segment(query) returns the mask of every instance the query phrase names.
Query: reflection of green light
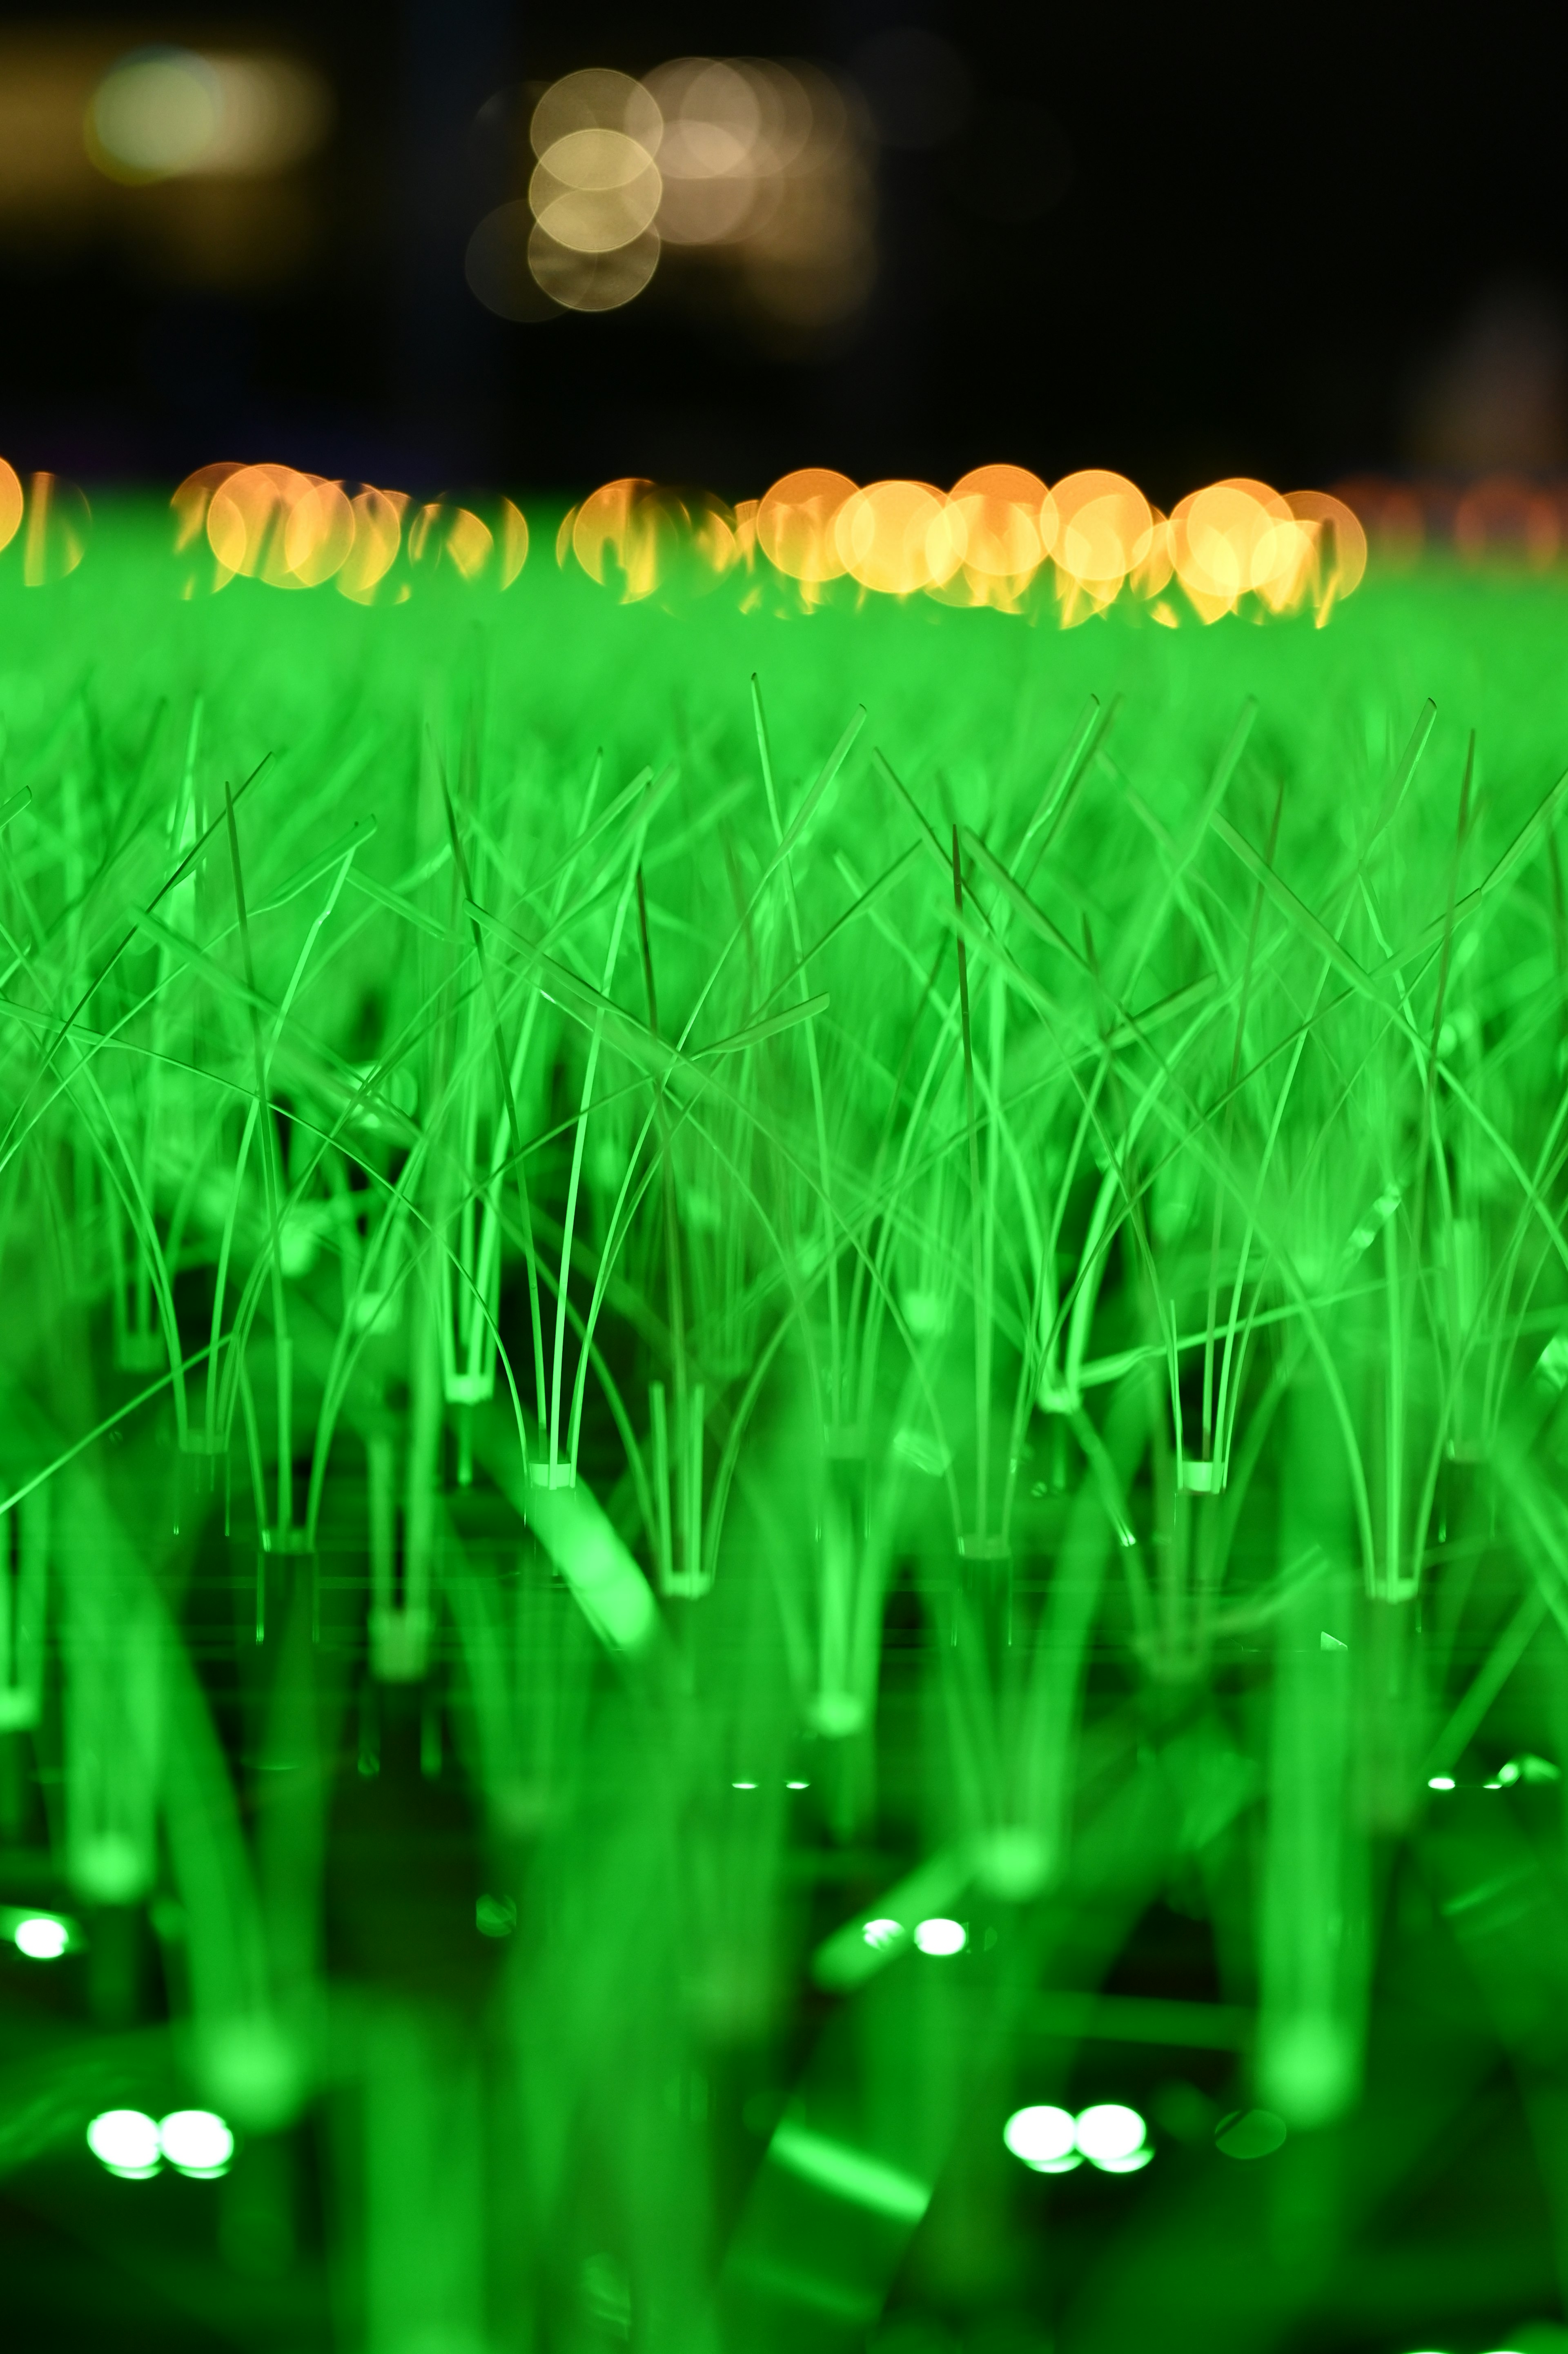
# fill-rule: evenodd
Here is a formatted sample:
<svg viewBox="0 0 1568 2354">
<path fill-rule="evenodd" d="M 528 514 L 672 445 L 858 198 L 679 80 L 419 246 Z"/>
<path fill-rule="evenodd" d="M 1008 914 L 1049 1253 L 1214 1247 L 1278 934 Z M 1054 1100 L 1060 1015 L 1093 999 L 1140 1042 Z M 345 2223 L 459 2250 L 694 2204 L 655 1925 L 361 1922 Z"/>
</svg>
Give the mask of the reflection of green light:
<svg viewBox="0 0 1568 2354">
<path fill-rule="evenodd" d="M 1252 2160 L 1274 2154 L 1287 2140 L 1287 2128 L 1283 2119 L 1270 2110 L 1254 2109 L 1243 2112 L 1234 2112 L 1222 2118 L 1213 2132 L 1214 2146 L 1224 2155 L 1234 2159 Z"/>
<path fill-rule="evenodd" d="M 851 2146 L 788 2122 L 778 2126 L 771 2146 L 772 2155 L 791 2172 L 831 2195 L 906 2222 L 919 2220 L 931 2198 L 928 2187 L 908 2173 Z"/>
<path fill-rule="evenodd" d="M 135 2109 L 114 2109 L 97 2115 L 86 2129 L 89 2147 L 105 2168 L 124 2179 L 145 2179 L 158 2172 L 162 2154 L 158 2124 L 150 2116 Z"/>
<path fill-rule="evenodd" d="M 14 1932 L 14 1941 L 18 1950 L 27 1957 L 37 1960 L 51 1960 L 58 1957 L 66 1951 L 69 1942 L 69 1934 L 63 1922 L 52 1916 L 38 1915 L 26 1918 L 18 1923 Z"/>
<path fill-rule="evenodd" d="M 501 1938 L 512 1934 L 517 1924 L 517 1906 L 514 1899 L 506 1895 L 485 1893 L 477 1898 L 475 1912 L 476 1927 L 481 1935 L 493 1938 Z"/>
<path fill-rule="evenodd" d="M 864 1944 L 876 1951 L 887 1950 L 899 1941 L 904 1934 L 903 1924 L 890 1917 L 879 1917 L 865 1924 L 862 1933 Z"/>
<path fill-rule="evenodd" d="M 234 2135 L 221 2115 L 206 2110 L 189 2109 L 171 2113 L 163 2118 L 156 2131 L 163 2154 L 179 2172 L 196 2179 L 212 2179 L 226 2172 L 234 2149 Z"/>
<path fill-rule="evenodd" d="M 1445 1774 L 1429 1777 L 1427 1787 L 1436 1791 L 1451 1791 L 1456 1787 L 1455 1778 Z"/>
</svg>

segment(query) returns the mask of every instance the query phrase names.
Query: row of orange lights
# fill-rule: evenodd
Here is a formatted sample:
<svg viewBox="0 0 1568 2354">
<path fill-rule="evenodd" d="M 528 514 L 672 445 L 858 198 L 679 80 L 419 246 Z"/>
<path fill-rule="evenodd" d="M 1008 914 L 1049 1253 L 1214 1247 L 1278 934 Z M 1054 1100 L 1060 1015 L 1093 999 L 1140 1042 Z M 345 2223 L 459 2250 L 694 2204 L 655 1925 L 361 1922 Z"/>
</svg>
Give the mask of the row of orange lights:
<svg viewBox="0 0 1568 2354">
<path fill-rule="evenodd" d="M 177 552 L 188 553 L 206 546 L 213 560 L 216 588 L 242 575 L 282 589 L 334 585 L 344 595 L 366 604 L 387 590 L 400 551 L 415 569 L 450 568 L 466 580 L 489 579 L 508 588 L 526 560 L 529 527 L 520 509 L 508 498 L 497 498 L 489 522 L 470 508 L 445 500 L 418 504 L 401 492 L 344 483 L 280 464 L 217 462 L 191 473 L 174 493 Z M 408 594 L 406 579 L 395 593 Z"/>
<path fill-rule="evenodd" d="M 1107 606 L 1125 590 L 1150 601 L 1157 618 L 1174 620 L 1164 595 L 1173 581 L 1205 620 L 1231 610 L 1247 595 L 1275 612 L 1310 603 L 1320 620 L 1361 580 L 1369 535 L 1385 561 L 1411 563 L 1435 537 L 1472 566 L 1500 557 L 1544 571 L 1568 546 L 1568 489 L 1499 475 L 1467 485 L 1364 481 L 1344 486 L 1344 497 L 1310 490 L 1281 495 L 1255 479 L 1231 478 L 1189 494 L 1166 517 L 1125 477 L 1097 469 L 1075 473 L 1050 487 L 1026 469 L 994 464 L 969 472 L 947 493 L 921 482 L 885 481 L 860 488 L 843 474 L 813 468 L 786 475 L 761 498 L 731 507 L 714 496 L 630 477 L 604 485 L 565 516 L 556 552 L 630 600 L 652 594 L 680 571 L 712 583 L 732 571 L 756 575 L 760 557 L 813 603 L 833 579 L 848 578 L 868 591 L 1017 609 L 1044 577 L 1071 620 Z M 411 578 L 437 567 L 506 588 L 528 555 L 528 522 L 511 499 L 417 503 L 402 493 L 344 483 L 281 465 L 231 462 L 198 468 L 174 493 L 177 550 L 208 557 L 207 585 L 217 588 L 243 574 L 281 588 L 332 585 L 362 603 L 408 596 Z M 72 572 L 85 555 L 91 513 L 79 489 L 46 471 L 24 478 L 0 458 L 0 550 L 21 535 L 23 579 L 34 587 Z"/>
<path fill-rule="evenodd" d="M 684 558 L 717 576 L 764 558 L 814 601 L 830 581 L 848 578 L 871 593 L 902 596 L 923 592 L 951 603 L 1017 609 L 1037 579 L 1047 576 L 1071 618 L 1109 606 L 1124 589 L 1152 603 L 1160 619 L 1176 619 L 1163 597 L 1173 579 L 1202 620 L 1215 620 L 1250 595 L 1277 613 L 1311 603 L 1320 620 L 1359 584 L 1366 565 L 1366 535 L 1351 506 L 1329 493 L 1311 490 L 1282 494 L 1257 480 L 1233 477 L 1188 494 L 1165 516 L 1128 478 L 1101 469 L 1078 472 L 1051 486 L 1025 469 L 998 463 L 968 472 L 947 493 L 920 481 L 887 480 L 862 487 L 831 470 L 801 469 L 779 480 L 762 498 L 731 509 L 706 495 L 671 491 L 639 477 L 605 484 L 567 514 L 557 535 L 557 555 L 633 600 L 656 592 Z"/>
</svg>

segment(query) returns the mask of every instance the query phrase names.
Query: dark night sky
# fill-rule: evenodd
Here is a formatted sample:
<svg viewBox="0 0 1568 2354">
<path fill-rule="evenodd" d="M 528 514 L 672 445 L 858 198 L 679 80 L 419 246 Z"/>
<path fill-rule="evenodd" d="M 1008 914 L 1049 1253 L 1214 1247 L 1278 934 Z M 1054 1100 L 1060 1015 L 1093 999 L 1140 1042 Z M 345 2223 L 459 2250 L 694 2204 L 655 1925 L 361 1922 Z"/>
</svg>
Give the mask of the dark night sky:
<svg viewBox="0 0 1568 2354">
<path fill-rule="evenodd" d="M 1001 455 L 1053 476 L 1084 463 L 1117 465 L 1164 500 L 1215 472 L 1256 472 L 1287 486 L 1374 468 L 1555 468 L 1568 461 L 1568 207 L 1558 46 L 1522 8 L 1403 25 L 1363 9 L 1217 20 L 1194 10 L 919 8 L 863 0 L 811 8 L 509 6 L 506 0 L 408 0 L 377 15 L 321 0 L 312 8 L 5 12 L 4 28 L 123 26 L 125 39 L 286 40 L 322 64 L 338 90 L 338 130 L 308 174 L 314 240 L 299 269 L 269 286 L 204 285 L 168 270 L 122 232 L 65 241 L 12 224 L 0 239 L 0 447 L 15 459 L 96 478 L 174 475 L 212 455 L 277 456 L 319 470 L 431 487 L 482 480 L 551 488 L 627 472 L 701 480 L 736 496 L 802 462 L 944 480 Z M 518 187 L 504 148 L 474 131 L 476 111 L 495 90 L 597 62 L 638 71 L 682 52 L 800 55 L 845 68 L 881 28 L 911 21 L 934 27 L 960 52 L 971 86 L 967 121 L 940 146 L 875 153 L 879 276 L 857 319 L 807 345 L 771 345 L 670 270 L 622 313 L 519 325 L 489 316 L 464 284 L 461 254 L 476 219 Z M 996 126 L 1022 99 L 1048 111 L 1072 166 L 1062 195 L 1040 218 L 1002 223 L 975 206 Z"/>
</svg>

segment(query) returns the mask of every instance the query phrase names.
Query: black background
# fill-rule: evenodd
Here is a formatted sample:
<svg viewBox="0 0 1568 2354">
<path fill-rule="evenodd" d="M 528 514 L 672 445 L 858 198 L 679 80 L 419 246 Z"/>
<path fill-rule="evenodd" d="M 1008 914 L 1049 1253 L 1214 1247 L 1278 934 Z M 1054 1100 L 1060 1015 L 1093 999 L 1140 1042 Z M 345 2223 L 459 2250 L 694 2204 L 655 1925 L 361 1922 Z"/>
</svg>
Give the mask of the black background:
<svg viewBox="0 0 1568 2354">
<path fill-rule="evenodd" d="M 409 0 L 381 9 L 317 5 L 157 16 L 144 8 L 5 12 L 5 28 L 122 26 L 131 40 L 283 41 L 318 62 L 337 91 L 337 130 L 308 171 L 315 241 L 299 270 L 260 290 L 179 283 L 122 239 L 8 236 L 0 253 L 0 446 L 19 465 L 50 465 L 92 481 L 174 477 L 209 457 L 263 457 L 425 489 L 483 481 L 550 490 L 629 472 L 703 482 L 736 497 L 805 462 L 949 481 L 966 466 L 1005 456 L 1053 476 L 1090 462 L 1123 468 L 1162 501 L 1219 472 L 1257 472 L 1287 488 L 1370 470 L 1552 471 L 1568 456 L 1563 347 L 1568 281 L 1568 184 L 1560 44 L 1521 8 L 1440 17 L 1322 9 L 1228 18 L 1191 9 L 955 7 L 934 16 L 912 5 L 525 7 L 500 0 Z M 939 30 L 962 57 L 972 91 L 968 127 L 944 148 L 876 152 L 879 277 L 856 321 L 810 345 L 770 349 L 730 313 L 651 292 L 620 313 L 523 325 L 491 318 L 465 286 L 461 255 L 475 221 L 515 188 L 514 165 L 473 120 L 494 91 L 597 62 L 638 71 L 682 52 L 805 56 L 844 69 L 878 29 L 912 20 Z M 991 109 L 1022 94 L 1051 111 L 1073 161 L 1065 192 L 1041 218 L 1009 225 L 980 217 L 965 197 L 965 159 L 983 148 Z"/>
</svg>

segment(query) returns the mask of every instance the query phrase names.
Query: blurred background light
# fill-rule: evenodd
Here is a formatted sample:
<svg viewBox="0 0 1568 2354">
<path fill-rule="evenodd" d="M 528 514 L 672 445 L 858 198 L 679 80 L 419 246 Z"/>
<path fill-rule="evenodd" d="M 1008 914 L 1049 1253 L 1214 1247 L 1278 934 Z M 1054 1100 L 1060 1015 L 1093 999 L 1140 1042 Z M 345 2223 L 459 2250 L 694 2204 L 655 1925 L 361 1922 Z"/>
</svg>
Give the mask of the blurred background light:
<svg viewBox="0 0 1568 2354">
<path fill-rule="evenodd" d="M 1118 2102 L 1092 2105 L 1078 2114 L 1075 2129 L 1075 2145 L 1086 2159 L 1104 2171 L 1136 2171 L 1148 2162 L 1153 2152 L 1148 2146 L 1146 2123 L 1138 2111 Z"/>
<path fill-rule="evenodd" d="M 529 269 L 538 287 L 558 307 L 587 313 L 620 309 L 646 289 L 659 262 L 661 245 L 657 232 L 651 227 L 618 247 L 597 251 L 560 245 L 542 224 L 536 222 L 530 233 L 527 253 Z"/>
<path fill-rule="evenodd" d="M 278 57 L 205 55 L 173 48 L 132 52 L 110 68 L 92 92 L 86 117 L 87 149 L 94 164 L 109 176 L 136 184 L 188 175 L 244 177 L 282 172 L 314 152 L 332 127 L 332 94 L 322 77 L 297 61 Z"/>
<path fill-rule="evenodd" d="M 185 2109 L 165 2115 L 156 2129 L 162 2155 L 181 2173 L 196 2179 L 214 2179 L 227 2171 L 235 2147 L 234 2134 L 224 2119 L 214 2112 L 202 2109 Z"/>
<path fill-rule="evenodd" d="M 69 1941 L 69 1934 L 65 1922 L 53 1915 L 36 1915 L 18 1921 L 13 1932 L 14 1944 L 24 1956 L 35 1960 L 50 1960 L 60 1957 L 67 1950 Z"/>
<path fill-rule="evenodd" d="M 838 511 L 834 520 L 835 545 L 844 569 L 865 588 L 889 594 L 908 594 L 926 587 L 944 566 L 952 567 L 951 548 L 940 526 L 945 501 L 942 493 L 930 485 L 910 481 L 886 481 L 855 492 Z"/>
<path fill-rule="evenodd" d="M 84 493 L 75 485 L 41 470 L 29 477 L 23 538 L 23 577 L 26 587 L 41 587 L 63 578 L 77 568 L 86 553 L 90 527 L 90 511 Z"/>
<path fill-rule="evenodd" d="M 623 133 L 593 127 L 570 133 L 546 148 L 531 178 L 529 200 L 540 227 L 556 244 L 585 254 L 609 253 L 630 243 L 650 228 L 659 209 L 662 186 L 659 169 L 645 148 Z"/>
<path fill-rule="evenodd" d="M 95 2158 L 111 2172 L 128 2179 L 147 2179 L 158 2171 L 162 2155 L 158 2125 L 150 2115 L 133 2109 L 121 2108 L 104 2112 L 94 2117 L 87 2128 L 87 2142 Z"/>
<path fill-rule="evenodd" d="M 961 1923 L 947 1917 L 937 1916 L 921 1921 L 914 1931 L 915 1944 L 923 1954 L 935 1956 L 948 1956 L 963 1951 L 968 1942 L 967 1930 Z"/>
<path fill-rule="evenodd" d="M 535 154 L 541 158 L 560 141 L 584 131 L 609 131 L 630 138 L 652 156 L 659 152 L 663 126 L 659 108 L 647 87 L 625 73 L 600 68 L 590 68 L 569 73 L 554 81 L 539 99 L 530 117 L 529 138 Z"/>
<path fill-rule="evenodd" d="M 1454 537 L 1456 505 L 1479 480 L 1522 488 L 1513 505 L 1493 493 L 1457 518 L 1465 561 L 1552 563 L 1564 517 L 1542 475 L 1568 453 L 1568 257 L 1550 192 L 1542 98 L 1485 58 L 1427 58 L 1436 106 L 1488 88 L 1487 161 L 1460 187 L 1376 95 L 1387 33 L 1368 32 L 1366 72 L 1340 89 L 1314 195 L 1278 164 L 1241 59 L 1213 34 L 1161 50 L 1159 71 L 1131 77 L 1109 20 L 1004 27 L 980 13 L 937 25 L 833 16 L 812 27 L 816 57 L 693 54 L 696 21 L 656 16 L 614 37 L 569 18 L 421 0 L 381 27 L 345 9 L 143 20 L 62 4 L 0 29 L 0 285 L 27 327 L 0 374 L 0 446 L 79 476 L 181 475 L 202 450 L 265 447 L 343 477 L 485 480 L 529 472 L 570 494 L 631 464 L 738 491 L 790 466 L 803 439 L 848 473 L 949 482 L 978 445 L 1008 447 L 1049 480 L 1102 453 L 1164 506 L 1207 473 L 1326 482 L 1418 463 L 1442 472 L 1453 494 L 1389 483 L 1379 514 L 1379 552 Z M 1269 217 L 1225 205 L 1150 219 L 1146 172 L 1172 123 L 1224 120 L 1236 182 L 1270 187 Z M 1315 601 L 1323 560 L 1276 518 L 1276 572 L 1242 594 Z M 572 318 L 607 315 L 636 360 L 645 446 L 624 448 L 625 379 L 603 366 L 604 335 Z M 952 575 L 948 601 L 1012 602 L 1012 575 L 973 565 Z M 1168 552 L 1212 610 L 1225 592 L 1180 523 Z M 1094 366 L 1067 366 L 1075 321 L 1094 317 Z M 71 419 L 58 451 L 27 438 L 43 417 Z M 1418 200 L 1435 233 L 1413 245 L 1401 223 Z M 548 322 L 558 330 L 545 354 L 515 329 Z M 1526 253 L 1513 225 L 1542 226 Z M 1099 601 L 1080 578 L 1074 610 Z"/>
<path fill-rule="evenodd" d="M 970 570 L 990 579 L 1013 581 L 1025 578 L 1036 569 L 1045 553 L 1041 524 L 1047 494 L 1045 482 L 1026 469 L 1006 464 L 991 464 L 969 471 L 953 485 L 947 507 L 947 525 L 957 557 Z"/>
<path fill-rule="evenodd" d="M 1061 574 L 1101 603 L 1115 597 L 1126 578 L 1146 559 L 1153 535 L 1154 521 L 1148 501 L 1135 484 L 1118 474 L 1103 470 L 1086 470 L 1056 482 L 1046 502 L 1043 535 Z"/>
<path fill-rule="evenodd" d="M 869 125 L 854 91 L 810 62 L 691 56 L 653 66 L 641 80 L 599 67 L 567 74 L 538 93 L 527 116 L 527 196 L 514 193 L 482 215 L 468 231 L 463 270 L 471 293 L 493 314 L 519 323 L 622 308 L 650 287 L 664 253 L 681 265 L 668 299 L 700 311 L 718 293 L 734 315 L 779 334 L 810 336 L 852 315 L 868 298 L 876 274 Z M 518 94 L 501 90 L 480 110 L 479 122 L 503 163 L 521 118 Z"/>
<path fill-rule="evenodd" d="M 756 523 L 757 542 L 778 570 L 803 583 L 816 585 L 842 576 L 846 567 L 838 548 L 834 526 L 840 511 L 857 487 L 847 476 L 828 469 L 810 468 L 796 470 L 772 484 L 758 504 Z"/>
<path fill-rule="evenodd" d="M 1075 2118 L 1070 2112 L 1052 2105 L 1033 2105 L 1012 2113 L 1003 2127 L 1003 2142 L 1012 2154 L 1033 2170 L 1052 2173 L 1070 2171 L 1084 2161 L 1076 2144 Z"/>
</svg>

